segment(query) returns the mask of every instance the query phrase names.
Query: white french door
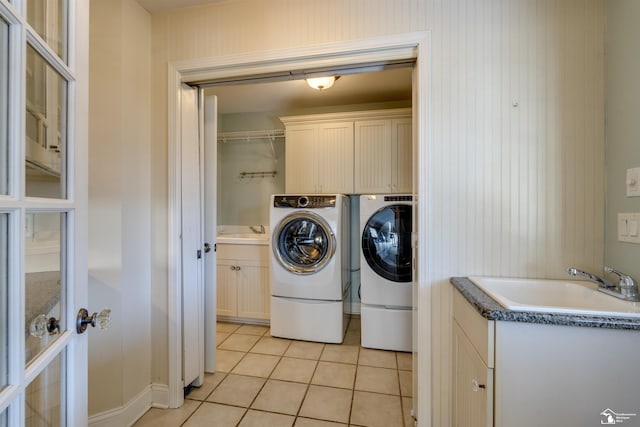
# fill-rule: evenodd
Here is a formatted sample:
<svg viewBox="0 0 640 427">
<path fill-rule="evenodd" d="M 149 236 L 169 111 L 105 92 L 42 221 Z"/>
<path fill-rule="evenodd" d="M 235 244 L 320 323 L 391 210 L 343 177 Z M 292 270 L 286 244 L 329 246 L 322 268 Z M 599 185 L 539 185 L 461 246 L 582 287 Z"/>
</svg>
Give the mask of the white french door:
<svg viewBox="0 0 640 427">
<path fill-rule="evenodd" d="M 76 331 L 76 312 L 86 303 L 87 279 L 87 169 L 86 165 L 87 137 L 87 76 L 88 0 L 0 0 L 0 426 L 81 426 L 87 424 L 87 339 Z"/>
</svg>

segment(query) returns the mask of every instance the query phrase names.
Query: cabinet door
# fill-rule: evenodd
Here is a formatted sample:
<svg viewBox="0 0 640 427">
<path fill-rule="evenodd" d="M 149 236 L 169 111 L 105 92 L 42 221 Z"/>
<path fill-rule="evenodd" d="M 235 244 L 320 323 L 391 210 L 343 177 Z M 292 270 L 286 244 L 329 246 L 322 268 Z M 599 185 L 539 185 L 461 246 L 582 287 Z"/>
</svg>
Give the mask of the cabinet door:
<svg viewBox="0 0 640 427">
<path fill-rule="evenodd" d="M 243 261 L 236 270 L 237 280 L 237 289 L 238 297 L 237 316 L 243 318 L 270 319 L 270 301 L 269 278 L 269 270 L 267 266 L 259 262 Z"/>
<path fill-rule="evenodd" d="M 237 262 L 230 260 L 218 259 L 217 268 L 217 315 L 222 316 L 237 316 L 237 279 L 236 268 Z"/>
<path fill-rule="evenodd" d="M 315 148 L 318 136 L 318 125 L 293 125 L 287 126 L 286 131 L 285 153 L 286 157 L 285 164 L 285 191 L 288 193 L 314 193 L 318 192 L 318 161 Z"/>
<path fill-rule="evenodd" d="M 391 120 L 368 120 L 364 121 L 356 121 L 354 127 L 355 135 L 354 140 L 355 162 L 354 166 L 355 180 L 355 192 L 360 194 L 371 193 L 383 193 L 391 191 L 391 171 L 392 167 L 391 148 L 392 126 Z"/>
<path fill-rule="evenodd" d="M 413 166 L 412 143 L 412 121 L 410 117 L 405 119 L 392 119 L 391 157 L 392 161 L 392 186 L 391 191 L 394 193 L 412 193 Z"/>
<path fill-rule="evenodd" d="M 453 335 L 453 386 L 454 390 L 453 413 L 453 426 L 465 427 L 493 426 L 493 370 L 488 368 L 473 347 L 471 343 L 454 320 Z"/>
<path fill-rule="evenodd" d="M 353 143 L 354 139 L 352 122 L 339 122 L 337 123 L 325 123 L 318 125 L 318 140 L 315 146 L 315 157 L 318 167 L 318 192 L 323 193 L 353 193 L 353 163 L 354 155 Z"/>
</svg>

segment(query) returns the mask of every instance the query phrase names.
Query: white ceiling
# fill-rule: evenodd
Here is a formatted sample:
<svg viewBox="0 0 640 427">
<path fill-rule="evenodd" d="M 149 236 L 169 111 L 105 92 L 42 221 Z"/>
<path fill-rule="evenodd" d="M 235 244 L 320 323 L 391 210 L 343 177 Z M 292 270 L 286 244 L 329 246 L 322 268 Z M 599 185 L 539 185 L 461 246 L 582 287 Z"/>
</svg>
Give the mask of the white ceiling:
<svg viewBox="0 0 640 427">
<path fill-rule="evenodd" d="M 382 71 L 347 75 L 341 76 L 332 87 L 323 91 L 319 91 L 312 89 L 307 85 L 305 80 L 294 80 L 278 82 L 256 83 L 228 86 L 219 86 L 207 88 L 205 93 L 216 95 L 218 99 L 219 112 L 223 114 L 274 111 L 284 111 L 311 108 L 317 108 L 359 104 L 404 101 L 411 100 L 411 79 L 412 68 L 407 67 Z"/>
</svg>

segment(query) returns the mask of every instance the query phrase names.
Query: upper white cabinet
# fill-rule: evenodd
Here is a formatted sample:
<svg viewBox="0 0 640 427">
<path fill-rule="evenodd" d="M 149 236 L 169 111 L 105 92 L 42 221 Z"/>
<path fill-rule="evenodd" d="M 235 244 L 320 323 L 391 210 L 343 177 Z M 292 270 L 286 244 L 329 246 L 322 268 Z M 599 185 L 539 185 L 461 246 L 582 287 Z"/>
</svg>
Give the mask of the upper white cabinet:
<svg viewBox="0 0 640 427">
<path fill-rule="evenodd" d="M 287 125 L 286 130 L 285 154 L 286 152 L 285 181 L 286 191 L 290 193 L 353 193 L 353 122 L 348 122 L 324 122 Z"/>
<path fill-rule="evenodd" d="M 355 132 L 354 144 L 355 150 L 354 185 L 356 193 L 411 193 L 412 189 L 412 125 L 410 116 L 405 118 L 361 120 L 356 121 L 354 126 Z"/>
<path fill-rule="evenodd" d="M 349 194 L 372 193 L 409 193 L 412 189 L 412 168 L 411 109 L 394 109 L 284 117 L 280 118 L 286 127 L 286 166 L 285 189 L 287 193 L 340 193 Z"/>
</svg>

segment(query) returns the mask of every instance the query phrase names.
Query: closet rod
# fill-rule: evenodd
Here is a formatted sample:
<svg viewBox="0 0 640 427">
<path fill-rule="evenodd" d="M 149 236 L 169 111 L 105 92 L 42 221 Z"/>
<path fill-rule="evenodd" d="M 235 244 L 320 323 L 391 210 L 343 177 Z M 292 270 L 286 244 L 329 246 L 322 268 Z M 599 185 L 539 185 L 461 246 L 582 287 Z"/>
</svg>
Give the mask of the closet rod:
<svg viewBox="0 0 640 427">
<path fill-rule="evenodd" d="M 284 130 L 280 129 L 274 130 L 245 131 L 233 132 L 226 132 L 218 134 L 218 141 L 224 142 L 237 141 L 250 141 L 260 139 L 268 139 L 272 141 L 276 138 L 284 138 L 285 134 Z"/>
</svg>

